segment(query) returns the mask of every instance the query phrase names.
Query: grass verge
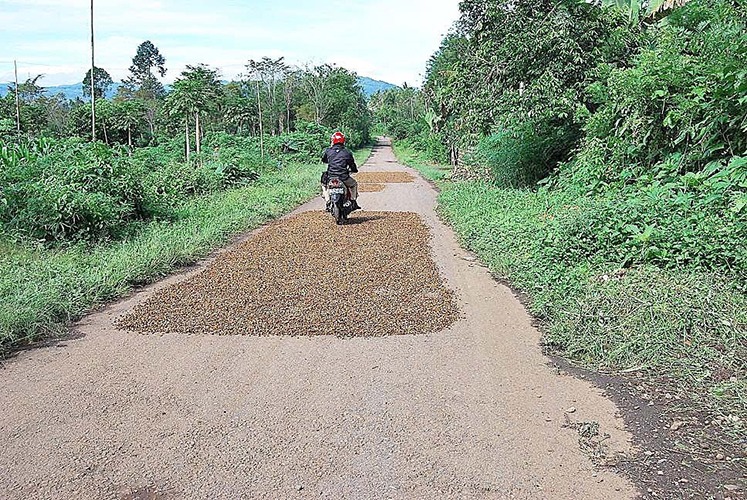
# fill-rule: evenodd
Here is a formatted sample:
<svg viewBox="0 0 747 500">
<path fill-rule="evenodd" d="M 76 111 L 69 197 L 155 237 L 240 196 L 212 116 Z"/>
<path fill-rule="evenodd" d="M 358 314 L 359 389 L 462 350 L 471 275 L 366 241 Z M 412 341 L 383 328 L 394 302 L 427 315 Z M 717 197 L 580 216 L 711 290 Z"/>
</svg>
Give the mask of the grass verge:
<svg viewBox="0 0 747 500">
<path fill-rule="evenodd" d="M 353 151 L 353 155 L 357 165 L 360 166 L 364 164 L 370 156 L 372 151 L 371 146 L 366 148 L 360 149 Z M 324 166 L 320 165 L 320 171 L 324 169 Z"/>
<path fill-rule="evenodd" d="M 494 274 L 504 277 L 530 297 L 530 311 L 544 323 L 544 341 L 549 350 L 594 369 L 641 371 L 666 383 L 680 393 L 675 395 L 722 416 L 730 430 L 744 434 L 747 407 L 747 299 L 736 283 L 723 275 L 687 270 L 664 270 L 650 265 L 622 270 L 618 264 L 598 258 L 574 262 L 558 254 L 556 244 L 572 208 L 563 195 L 492 187 L 483 182 L 442 183 L 439 211 L 454 228 L 465 246 L 476 253 Z M 574 200 L 576 206 L 584 200 Z"/>
<path fill-rule="evenodd" d="M 496 188 L 484 182 L 448 182 L 448 167 L 433 165 L 407 144 L 394 143 L 395 153 L 400 161 L 416 169 L 427 179 L 440 182 L 439 212 L 455 230 L 464 246 L 476 253 L 495 275 L 503 277 L 529 297 L 529 310 L 543 323 L 545 345 L 549 352 L 563 356 L 593 370 L 641 372 L 665 384 L 664 391 L 675 390 L 677 399 L 686 400 L 719 416 L 730 430 L 744 435 L 747 422 L 747 298 L 738 283 L 728 277 L 714 273 L 689 270 L 666 270 L 651 265 L 625 269 L 603 258 L 575 259 L 558 253 L 566 227 L 583 222 L 582 217 L 584 200 L 568 200 L 562 193 Z"/>
<path fill-rule="evenodd" d="M 396 156 L 400 162 L 418 171 L 424 178 L 433 182 L 437 182 L 447 179 L 451 172 L 451 167 L 436 164 L 430 161 L 421 153 L 416 150 L 406 143 L 393 141 L 393 148 Z"/>
<path fill-rule="evenodd" d="M 53 250 L 22 247 L 9 242 L 0 242 L 0 349 L 5 350 L 13 346 L 62 332 L 71 322 L 102 303 L 126 295 L 133 285 L 152 282 L 177 268 L 194 262 L 228 241 L 237 234 L 284 214 L 317 193 L 319 176 L 323 165 L 314 166 L 290 166 L 279 172 L 268 173 L 250 185 L 217 194 L 192 199 L 181 207 L 175 221 L 146 223 L 125 240 L 91 247 L 83 245 Z M 370 150 L 356 152 L 359 158 L 366 158 Z"/>
</svg>

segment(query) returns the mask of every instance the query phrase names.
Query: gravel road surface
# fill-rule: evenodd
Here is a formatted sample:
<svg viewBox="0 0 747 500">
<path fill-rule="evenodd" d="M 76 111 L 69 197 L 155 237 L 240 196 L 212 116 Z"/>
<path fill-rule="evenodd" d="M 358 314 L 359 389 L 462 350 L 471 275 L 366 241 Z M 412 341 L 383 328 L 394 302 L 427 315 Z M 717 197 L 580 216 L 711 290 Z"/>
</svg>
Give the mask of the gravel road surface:
<svg viewBox="0 0 747 500">
<path fill-rule="evenodd" d="M 361 171 L 410 173 L 415 182 L 387 183 L 384 191 L 361 194 L 358 224 L 337 228 L 380 239 L 388 238 L 369 221 L 370 211 L 410 214 L 402 231 L 425 226 L 430 234 L 430 254 L 418 254 L 417 270 L 438 269 L 438 293 L 450 294 L 457 315 L 445 321 L 438 317 L 416 334 L 355 337 L 328 335 L 214 335 L 168 331 L 157 334 L 137 333 L 114 326 L 153 299 L 182 289 L 242 245 L 271 236 L 272 227 L 291 228 L 301 220 L 334 226 L 331 216 L 321 214 L 322 200 L 313 200 L 283 222 L 258 231 L 190 271 L 174 276 L 85 318 L 76 327 L 77 336 L 62 343 L 21 353 L 0 369 L 0 498 L 328 498 L 332 499 L 441 498 L 633 499 L 636 489 L 612 468 L 595 468 L 578 439 L 590 430 L 609 435 L 603 452 L 612 460 L 617 453 L 630 453 L 630 438 L 614 405 L 586 381 L 557 374 L 539 348 L 540 336 L 519 301 L 458 245 L 453 234 L 435 215 L 436 192 L 413 171 L 397 164 L 389 146 L 381 143 Z M 350 280 L 362 289 L 379 276 L 359 267 Z M 267 260 L 304 251 L 303 245 L 268 249 Z M 232 318 L 223 311 L 215 322 L 231 334 Z M 402 265 L 393 267 L 405 280 L 416 281 Z M 203 306 L 195 304 L 180 314 L 196 316 Z M 204 303 L 211 303 L 211 291 L 204 289 Z M 366 314 L 390 307 L 381 303 Z"/>
</svg>

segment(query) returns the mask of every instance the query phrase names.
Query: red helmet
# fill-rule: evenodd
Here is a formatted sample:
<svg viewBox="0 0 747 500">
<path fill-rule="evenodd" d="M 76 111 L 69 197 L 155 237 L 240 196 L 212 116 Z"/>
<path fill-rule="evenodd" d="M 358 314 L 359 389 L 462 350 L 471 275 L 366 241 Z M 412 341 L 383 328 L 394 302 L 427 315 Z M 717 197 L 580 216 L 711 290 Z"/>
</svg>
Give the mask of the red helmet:
<svg viewBox="0 0 747 500">
<path fill-rule="evenodd" d="M 338 131 L 333 134 L 331 139 L 333 145 L 340 144 L 344 144 L 346 139 L 345 138 L 344 134 Z"/>
</svg>

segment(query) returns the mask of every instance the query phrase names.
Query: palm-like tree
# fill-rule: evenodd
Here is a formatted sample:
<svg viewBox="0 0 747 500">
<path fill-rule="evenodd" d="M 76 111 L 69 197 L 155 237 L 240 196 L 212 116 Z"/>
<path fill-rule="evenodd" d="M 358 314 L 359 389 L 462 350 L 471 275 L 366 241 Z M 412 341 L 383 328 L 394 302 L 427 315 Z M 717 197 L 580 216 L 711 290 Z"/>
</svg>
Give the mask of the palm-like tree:
<svg viewBox="0 0 747 500">
<path fill-rule="evenodd" d="M 128 146 L 132 151 L 132 130 L 140 121 L 143 115 L 143 106 L 137 101 L 125 101 L 118 103 L 113 112 L 113 117 L 112 121 L 114 127 L 120 130 L 127 131 L 128 139 Z"/>
<path fill-rule="evenodd" d="M 185 120 L 185 130 L 187 146 L 187 160 L 189 160 L 189 117 L 194 115 L 196 152 L 199 153 L 201 149 L 201 133 L 200 118 L 204 112 L 214 109 L 217 104 L 217 99 L 221 92 L 221 84 L 218 80 L 218 72 L 203 64 L 188 67 L 174 83 L 173 90 L 169 96 L 169 114 L 173 116 L 183 116 Z"/>
<path fill-rule="evenodd" d="M 632 22 L 637 21 L 642 17 L 646 18 L 665 15 L 674 9 L 687 3 L 690 0 L 602 0 L 602 7 L 610 6 L 620 10 L 627 14 Z"/>
<path fill-rule="evenodd" d="M 190 136 L 189 131 L 190 117 L 192 113 L 193 107 L 189 90 L 187 85 L 182 82 L 178 81 L 173 84 L 173 89 L 167 97 L 166 103 L 169 116 L 183 118 L 185 123 L 185 151 L 186 161 L 189 162 L 190 158 Z"/>
<path fill-rule="evenodd" d="M 649 15 L 660 15 L 665 14 L 671 11 L 676 8 L 684 5 L 691 0 L 654 0 L 649 3 L 647 11 Z"/>
</svg>

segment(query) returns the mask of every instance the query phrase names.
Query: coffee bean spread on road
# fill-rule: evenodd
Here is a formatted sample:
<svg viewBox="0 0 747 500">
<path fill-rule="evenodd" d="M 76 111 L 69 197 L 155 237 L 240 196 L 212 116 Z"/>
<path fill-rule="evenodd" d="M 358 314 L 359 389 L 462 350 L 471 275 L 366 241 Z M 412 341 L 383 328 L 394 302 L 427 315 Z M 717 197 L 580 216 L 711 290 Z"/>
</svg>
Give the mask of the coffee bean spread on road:
<svg viewBox="0 0 747 500">
<path fill-rule="evenodd" d="M 385 189 L 385 185 L 376 183 L 362 184 L 359 183 L 358 190 L 360 192 L 380 192 Z"/>
<path fill-rule="evenodd" d="M 120 328 L 143 333 L 173 333 L 240 335 L 327 335 L 372 337 L 405 334 L 425 334 L 446 328 L 457 319 L 458 312 L 453 292 L 447 288 L 430 254 L 430 234 L 418 214 L 406 212 L 355 212 L 345 226 L 337 226 L 330 215 L 323 212 L 306 212 L 296 216 L 275 222 L 233 250 L 220 255 L 202 272 L 189 279 L 160 290 L 117 323 Z"/>
<path fill-rule="evenodd" d="M 358 173 L 355 177 L 358 183 L 368 184 L 373 183 L 410 183 L 414 182 L 414 177 L 410 174 L 406 172 L 395 172 L 373 171 L 369 172 L 367 171 Z"/>
</svg>

